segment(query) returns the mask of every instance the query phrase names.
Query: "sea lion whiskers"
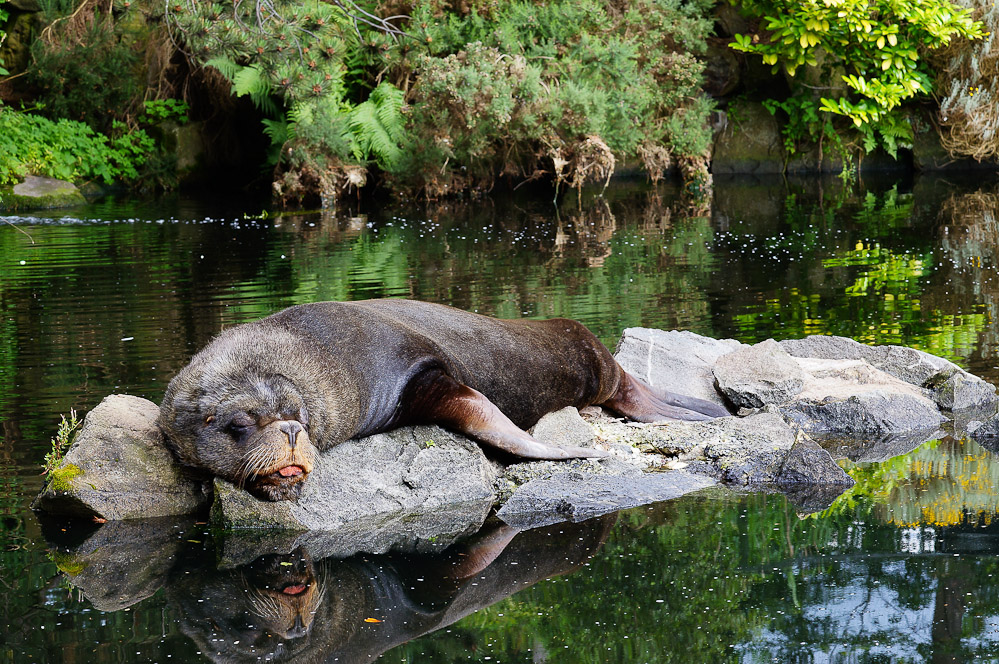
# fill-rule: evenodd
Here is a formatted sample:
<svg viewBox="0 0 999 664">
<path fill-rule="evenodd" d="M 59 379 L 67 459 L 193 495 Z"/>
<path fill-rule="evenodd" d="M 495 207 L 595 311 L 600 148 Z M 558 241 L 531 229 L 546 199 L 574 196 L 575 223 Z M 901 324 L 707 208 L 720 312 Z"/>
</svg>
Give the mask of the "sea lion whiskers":
<svg viewBox="0 0 999 664">
<path fill-rule="evenodd" d="M 282 617 L 284 611 L 280 603 L 274 596 L 259 589 L 253 585 L 247 583 L 248 594 L 248 598 L 251 610 L 255 614 L 260 618 L 274 623 L 279 621 Z"/>
<path fill-rule="evenodd" d="M 271 469 L 284 455 L 283 451 L 264 441 L 250 447 L 245 454 L 236 474 L 241 489 L 246 481 L 254 479 L 262 475 L 267 475 L 263 471 Z M 250 439 L 250 443 L 263 437 L 262 433 L 257 433 Z"/>
</svg>

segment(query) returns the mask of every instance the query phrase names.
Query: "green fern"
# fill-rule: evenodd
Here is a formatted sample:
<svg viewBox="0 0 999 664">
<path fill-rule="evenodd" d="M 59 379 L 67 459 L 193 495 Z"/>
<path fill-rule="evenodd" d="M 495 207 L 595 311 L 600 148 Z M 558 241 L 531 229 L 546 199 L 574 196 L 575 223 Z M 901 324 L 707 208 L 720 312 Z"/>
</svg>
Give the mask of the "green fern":
<svg viewBox="0 0 999 664">
<path fill-rule="evenodd" d="M 288 120 L 285 114 L 281 113 L 276 119 L 263 119 L 261 123 L 265 126 L 263 130 L 270 140 L 270 144 L 267 151 L 267 156 L 266 165 L 272 167 L 278 164 L 284 144 L 293 136 L 293 126 Z"/>
<path fill-rule="evenodd" d="M 224 75 L 232 84 L 232 94 L 239 96 L 250 96 L 255 106 L 267 115 L 277 115 L 279 111 L 278 107 L 273 98 L 270 84 L 258 65 L 243 66 L 224 56 L 217 56 L 205 62 L 206 66 L 212 66 Z"/>
<path fill-rule="evenodd" d="M 406 119 L 402 112 L 404 104 L 404 93 L 389 82 L 382 82 L 370 95 L 368 100 L 352 109 L 348 120 L 353 136 L 353 155 L 359 160 L 369 160 L 374 158 L 382 169 L 389 170 L 398 163 L 402 155 L 400 144 L 404 140 Z"/>
</svg>

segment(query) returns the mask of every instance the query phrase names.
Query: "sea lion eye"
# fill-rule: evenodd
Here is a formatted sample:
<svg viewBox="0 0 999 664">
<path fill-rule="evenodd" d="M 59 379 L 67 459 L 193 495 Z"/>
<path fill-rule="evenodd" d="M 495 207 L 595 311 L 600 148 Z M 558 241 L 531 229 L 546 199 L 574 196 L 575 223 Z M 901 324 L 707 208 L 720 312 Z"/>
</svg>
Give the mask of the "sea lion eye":
<svg viewBox="0 0 999 664">
<path fill-rule="evenodd" d="M 234 432 L 241 433 L 252 427 L 256 424 L 255 420 L 251 417 L 245 414 L 237 414 L 230 423 L 229 429 Z"/>
</svg>

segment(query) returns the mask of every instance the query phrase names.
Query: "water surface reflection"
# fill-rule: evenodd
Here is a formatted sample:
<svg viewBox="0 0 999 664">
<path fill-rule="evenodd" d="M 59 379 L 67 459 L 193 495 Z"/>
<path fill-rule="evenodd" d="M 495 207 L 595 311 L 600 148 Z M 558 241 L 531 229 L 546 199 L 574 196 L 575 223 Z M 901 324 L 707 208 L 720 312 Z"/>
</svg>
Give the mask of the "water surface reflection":
<svg viewBox="0 0 999 664">
<path fill-rule="evenodd" d="M 711 211 L 693 217 L 670 191 L 630 181 L 612 185 L 603 196 L 568 197 L 557 206 L 530 197 L 416 208 L 393 204 L 332 217 L 317 213 L 270 218 L 255 201 L 106 203 L 72 213 L 2 218 L 0 237 L 0 578 L 0 657 L 20 661 L 198 661 L 220 643 L 265 648 L 260 634 L 238 639 L 229 629 L 254 612 L 287 644 L 320 633 L 310 604 L 329 605 L 335 593 L 306 592 L 339 579 L 383 578 L 365 564 L 275 557 L 239 574 L 228 562 L 201 572 L 217 550 L 201 526 L 171 526 L 166 541 L 148 534 L 144 567 L 106 567 L 87 585 L 87 572 L 103 568 L 62 547 L 50 551 L 27 504 L 42 485 L 37 469 L 62 412 L 90 410 L 106 393 L 125 392 L 159 400 L 168 379 L 219 329 L 307 300 L 413 296 L 504 317 L 566 316 L 582 320 L 609 346 L 628 325 L 676 328 L 747 342 L 834 333 L 869 343 L 901 343 L 941 355 L 994 382 L 998 380 L 996 308 L 999 292 L 999 199 L 995 184 L 926 177 L 911 181 L 865 181 L 850 189 L 835 181 L 761 181 L 718 177 Z M 518 535 L 486 570 L 494 595 L 471 577 L 459 589 L 440 580 L 434 594 L 424 595 L 414 578 L 431 578 L 426 558 L 391 562 L 400 606 L 421 607 L 392 638 L 388 657 L 412 661 L 807 661 L 995 661 L 999 603 L 994 595 L 998 465 L 992 452 L 966 440 L 936 433 L 931 440 L 888 441 L 880 447 L 842 452 L 857 486 L 815 515 L 780 496 L 699 496 L 623 514 L 590 560 L 553 553 L 534 575 L 504 577 L 494 565 L 517 546 Z M 377 629 L 398 624 L 363 609 L 349 630 L 331 627 L 319 640 L 328 646 L 347 633 L 344 652 L 381 650 Z M 274 611 L 273 589 L 284 570 L 292 575 L 277 593 L 293 607 Z M 109 539 L 97 551 L 132 555 Z M 391 596 L 352 587 L 357 598 Z M 220 589 L 239 579 L 239 595 Z M 244 617 L 222 624 L 229 609 Z"/>
</svg>

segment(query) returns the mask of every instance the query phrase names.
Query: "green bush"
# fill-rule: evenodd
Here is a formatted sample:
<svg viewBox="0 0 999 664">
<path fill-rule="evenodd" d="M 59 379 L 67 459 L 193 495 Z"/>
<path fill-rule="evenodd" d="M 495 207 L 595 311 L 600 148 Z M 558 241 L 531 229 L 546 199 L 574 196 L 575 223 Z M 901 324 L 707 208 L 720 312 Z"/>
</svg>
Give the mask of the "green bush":
<svg viewBox="0 0 999 664">
<path fill-rule="evenodd" d="M 517 179 L 545 177 L 575 185 L 606 177 L 619 159 L 639 158 L 656 178 L 671 161 L 705 163 L 711 136 L 706 117 L 712 106 L 699 90 L 703 64 L 698 58 L 712 29 L 712 0 L 641 0 L 615 4 L 593 0 L 536 3 L 525 0 L 473 4 L 462 12 L 432 0 L 420 0 L 411 6 L 410 16 L 386 21 L 375 18 L 381 5 L 347 5 L 279 0 L 244 3 L 183 1 L 169 4 L 166 18 L 200 61 L 219 70 L 231 82 L 233 95 L 248 95 L 268 116 L 266 131 L 274 143 L 280 186 L 300 192 L 316 183 L 321 187 L 358 186 L 372 167 L 384 173 L 395 189 L 436 195 L 492 185 L 497 176 Z M 313 192 L 328 200 L 336 191 Z"/>
<path fill-rule="evenodd" d="M 9 17 L 9 13 L 4 9 L 3 5 L 6 4 L 6 0 L 0 0 L 0 25 L 4 25 Z M 0 76 L 5 76 L 9 74 L 8 70 L 4 68 L 4 64 L 2 59 L 0 59 Z M 6 33 L 0 28 L 0 46 L 2 46 L 6 38 Z"/>
<path fill-rule="evenodd" d="M 131 113 L 142 93 L 139 71 L 140 59 L 137 53 L 116 35 L 113 21 L 97 18 L 83 24 L 80 37 L 72 37 L 57 30 L 51 39 L 39 39 L 31 46 L 35 65 L 30 68 L 30 82 L 40 90 L 37 98 L 42 112 L 51 119 L 66 118 L 84 122 L 100 132 L 110 132 L 115 120 L 123 120 Z"/>
<path fill-rule="evenodd" d="M 139 168 L 154 149 L 153 140 L 142 130 L 127 131 L 120 123 L 114 127 L 115 132 L 111 138 L 95 131 L 83 123 L 64 119 L 55 121 L 36 115 L 0 106 L 0 185 L 17 183 L 27 174 L 42 175 L 70 181 L 95 180 L 108 184 L 118 181 L 133 181 L 139 177 Z"/>
<path fill-rule="evenodd" d="M 975 38 L 983 36 L 982 25 L 971 18 L 970 12 L 944 0 L 831 0 L 800 2 L 793 0 L 729 0 L 763 23 L 755 34 L 735 34 L 731 48 L 760 56 L 777 71 L 782 67 L 792 81 L 793 98 L 772 104 L 771 109 L 781 108 L 790 116 L 785 132 L 791 142 L 804 139 L 834 138 L 835 130 L 822 114 L 846 116 L 861 134 L 863 147 L 869 152 L 880 144 L 894 155 L 898 146 L 911 144 L 912 130 L 897 107 L 909 98 L 932 93 L 932 75 L 923 56 L 928 51 L 946 46 L 954 37 Z M 811 86 L 794 84 L 796 74 L 810 67 L 819 74 Z"/>
</svg>

